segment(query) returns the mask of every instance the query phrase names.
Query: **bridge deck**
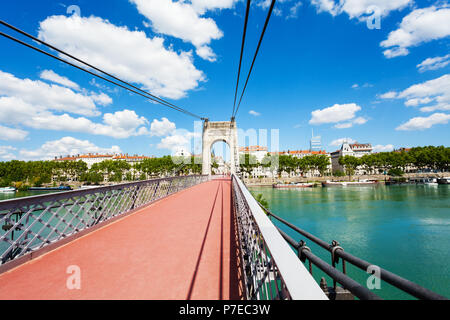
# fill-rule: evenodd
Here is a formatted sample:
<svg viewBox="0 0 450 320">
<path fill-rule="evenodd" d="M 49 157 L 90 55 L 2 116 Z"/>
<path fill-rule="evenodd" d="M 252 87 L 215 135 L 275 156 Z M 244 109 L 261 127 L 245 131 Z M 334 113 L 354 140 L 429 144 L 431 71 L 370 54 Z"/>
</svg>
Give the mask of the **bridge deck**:
<svg viewBox="0 0 450 320">
<path fill-rule="evenodd" d="M 54 250 L 38 258 L 0 275 L 0 299 L 240 299 L 237 261 L 237 249 L 234 234 L 234 222 L 231 211 L 231 182 L 227 179 L 207 182 L 177 193 Z M 81 289 L 68 290 L 66 283 L 68 278 L 67 267 L 72 265 L 80 266 L 81 275 Z"/>
</svg>

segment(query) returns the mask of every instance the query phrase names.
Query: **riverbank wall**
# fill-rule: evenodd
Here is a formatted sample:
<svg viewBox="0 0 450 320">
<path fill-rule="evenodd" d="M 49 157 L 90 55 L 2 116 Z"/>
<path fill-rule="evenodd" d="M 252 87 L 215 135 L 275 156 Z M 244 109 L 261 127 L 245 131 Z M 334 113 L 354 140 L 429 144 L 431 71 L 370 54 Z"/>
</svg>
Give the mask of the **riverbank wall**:
<svg viewBox="0 0 450 320">
<path fill-rule="evenodd" d="M 298 183 L 315 182 L 319 184 L 328 180 L 335 181 L 350 181 L 348 176 L 341 177 L 327 176 L 322 177 L 301 177 L 279 178 L 244 178 L 244 183 L 248 186 L 270 186 L 277 183 Z M 377 180 L 381 182 L 388 180 L 391 177 L 387 175 L 363 175 L 359 176 L 352 176 L 351 179 L 353 181 L 366 180 Z M 430 177 L 435 178 L 439 178 L 450 175 L 447 173 L 409 173 L 402 176 L 404 178 Z"/>
</svg>

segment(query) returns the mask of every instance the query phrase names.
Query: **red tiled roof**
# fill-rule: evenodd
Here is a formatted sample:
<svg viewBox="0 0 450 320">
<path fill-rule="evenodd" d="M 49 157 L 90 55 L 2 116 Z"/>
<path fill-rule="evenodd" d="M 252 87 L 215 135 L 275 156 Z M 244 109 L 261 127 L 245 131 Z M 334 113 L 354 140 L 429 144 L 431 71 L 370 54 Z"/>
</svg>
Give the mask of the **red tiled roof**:
<svg viewBox="0 0 450 320">
<path fill-rule="evenodd" d="M 328 153 L 324 150 L 318 151 L 300 150 L 293 150 L 291 151 L 272 152 L 269 153 L 272 155 L 276 154 L 281 155 L 290 154 L 288 155 L 293 155 L 302 154 L 307 155 L 311 154 L 316 155 L 324 155 Z"/>
<path fill-rule="evenodd" d="M 349 145 L 353 148 L 354 147 L 359 147 L 372 148 L 372 145 L 368 143 L 369 144 L 365 144 L 353 143 L 355 144 L 351 144 Z"/>
<path fill-rule="evenodd" d="M 259 146 L 251 146 L 247 147 L 240 147 L 239 150 L 240 152 L 244 152 L 259 151 L 267 151 L 268 149 L 267 147 Z"/>
<path fill-rule="evenodd" d="M 97 159 L 95 158 L 111 159 L 118 160 L 116 159 L 125 160 L 140 160 L 149 159 L 152 157 L 142 156 L 130 156 L 127 154 L 114 155 L 110 154 L 86 154 L 82 155 L 74 156 L 69 156 L 65 157 L 55 158 L 54 161 L 74 161 L 84 159 Z"/>
</svg>

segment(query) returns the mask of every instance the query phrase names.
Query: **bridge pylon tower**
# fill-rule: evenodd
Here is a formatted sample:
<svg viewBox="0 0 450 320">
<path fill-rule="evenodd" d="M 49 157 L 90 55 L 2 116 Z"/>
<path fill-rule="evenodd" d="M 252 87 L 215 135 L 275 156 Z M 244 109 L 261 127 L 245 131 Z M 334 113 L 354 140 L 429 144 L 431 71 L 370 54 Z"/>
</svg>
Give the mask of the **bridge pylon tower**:
<svg viewBox="0 0 450 320">
<path fill-rule="evenodd" d="M 202 174 L 211 175 L 211 150 L 214 143 L 221 141 L 227 143 L 230 149 L 230 172 L 233 174 L 237 173 L 239 166 L 238 141 L 238 133 L 235 119 L 231 119 L 231 121 L 224 121 L 214 122 L 204 119 L 202 141 Z"/>
</svg>

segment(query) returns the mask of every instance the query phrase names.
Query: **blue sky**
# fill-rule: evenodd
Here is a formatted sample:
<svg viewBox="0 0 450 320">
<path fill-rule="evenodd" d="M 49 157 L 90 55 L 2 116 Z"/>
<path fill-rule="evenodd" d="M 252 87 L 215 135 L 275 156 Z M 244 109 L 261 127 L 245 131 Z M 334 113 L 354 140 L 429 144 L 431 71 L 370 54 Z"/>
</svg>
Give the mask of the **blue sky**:
<svg viewBox="0 0 450 320">
<path fill-rule="evenodd" d="M 342 139 L 372 144 L 379 151 L 422 145 L 448 145 L 450 113 L 450 9 L 447 1 L 379 0 L 347 0 L 342 2 L 330 0 L 278 0 L 237 117 L 238 126 L 243 129 L 279 129 L 280 149 L 308 149 L 312 129 L 319 135 L 326 150 L 334 151 Z M 175 0 L 49 1 L 16 0 L 2 4 L 1 19 L 16 26 L 190 111 L 217 121 L 228 120 L 231 116 L 245 8 L 244 2 L 235 0 L 196 0 L 180 2 Z M 0 37 L 0 144 L 0 160 L 19 159 L 43 159 L 61 155 L 91 152 L 120 152 L 132 154 L 164 155 L 189 142 L 194 128 L 194 119 L 125 91 L 12 42 Z M 254 0 L 250 13 L 242 76 L 246 76 L 265 18 L 269 1 Z M 79 6 L 81 16 L 66 13 L 70 5 Z M 368 28 L 367 20 L 374 23 L 379 13 L 380 28 Z M 364 13 L 370 6 L 374 6 L 376 15 Z M 1 26 L 1 31 L 16 36 L 11 30 Z"/>
</svg>

